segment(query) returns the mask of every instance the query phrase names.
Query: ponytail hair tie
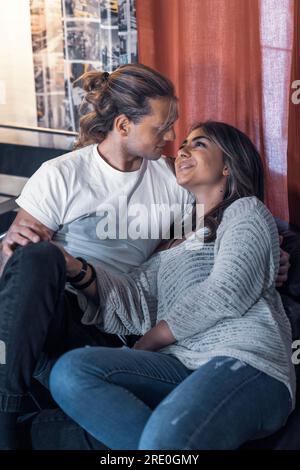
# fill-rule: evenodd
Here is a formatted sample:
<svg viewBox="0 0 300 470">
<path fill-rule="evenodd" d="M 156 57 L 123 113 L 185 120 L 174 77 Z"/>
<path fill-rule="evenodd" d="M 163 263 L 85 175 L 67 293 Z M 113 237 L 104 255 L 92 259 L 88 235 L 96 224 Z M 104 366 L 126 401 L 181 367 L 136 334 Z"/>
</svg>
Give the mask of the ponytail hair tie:
<svg viewBox="0 0 300 470">
<path fill-rule="evenodd" d="M 103 72 L 102 76 L 103 82 L 107 82 L 109 78 L 110 74 L 107 72 Z"/>
</svg>

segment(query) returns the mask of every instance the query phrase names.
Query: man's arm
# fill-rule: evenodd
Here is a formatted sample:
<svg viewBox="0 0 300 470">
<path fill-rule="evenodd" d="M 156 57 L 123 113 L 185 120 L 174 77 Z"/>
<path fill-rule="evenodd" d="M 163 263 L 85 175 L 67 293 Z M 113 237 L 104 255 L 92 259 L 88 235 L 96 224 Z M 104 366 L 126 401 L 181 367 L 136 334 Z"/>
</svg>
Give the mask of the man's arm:
<svg viewBox="0 0 300 470">
<path fill-rule="evenodd" d="M 71 277 L 75 277 L 80 271 L 82 267 L 82 262 L 70 254 L 58 243 L 52 241 L 51 243 L 55 244 L 61 251 L 65 259 L 66 265 L 66 272 L 67 276 Z M 97 286 L 97 280 L 95 279 L 87 288 L 80 290 L 85 296 L 93 301 L 95 305 L 99 305 L 99 298 Z M 84 284 L 91 279 L 93 274 L 91 267 L 88 265 L 86 274 L 82 280 L 78 283 L 78 287 Z M 72 287 L 77 288 L 77 285 Z"/>
<path fill-rule="evenodd" d="M 282 249 L 280 249 L 280 261 L 279 268 L 276 279 L 276 287 L 280 287 L 287 281 L 288 277 L 288 273 L 290 266 L 290 255 Z M 279 235 L 280 241 L 280 245 L 282 245 L 283 240 L 283 236 Z"/>
<path fill-rule="evenodd" d="M 53 238 L 54 231 L 44 225 L 23 209 L 20 209 L 1 244 L 0 269 L 0 275 L 1 275 L 7 261 L 11 257 L 17 246 L 25 246 L 30 243 L 36 243 L 42 241 L 49 241 Z"/>
</svg>

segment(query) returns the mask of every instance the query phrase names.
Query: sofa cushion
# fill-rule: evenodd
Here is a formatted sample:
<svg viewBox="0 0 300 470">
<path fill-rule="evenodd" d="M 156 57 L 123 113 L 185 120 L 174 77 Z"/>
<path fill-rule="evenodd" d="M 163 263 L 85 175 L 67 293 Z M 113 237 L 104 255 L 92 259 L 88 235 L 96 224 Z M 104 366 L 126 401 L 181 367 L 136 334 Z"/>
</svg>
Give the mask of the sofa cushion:
<svg viewBox="0 0 300 470">
<path fill-rule="evenodd" d="M 251 449 L 255 450 L 259 449 L 270 450 L 300 450 L 300 441 L 299 437 L 300 433 L 300 406 L 296 406 L 295 410 L 291 414 L 286 422 L 285 426 L 272 435 L 262 439 L 249 441 L 239 449 Z"/>
</svg>

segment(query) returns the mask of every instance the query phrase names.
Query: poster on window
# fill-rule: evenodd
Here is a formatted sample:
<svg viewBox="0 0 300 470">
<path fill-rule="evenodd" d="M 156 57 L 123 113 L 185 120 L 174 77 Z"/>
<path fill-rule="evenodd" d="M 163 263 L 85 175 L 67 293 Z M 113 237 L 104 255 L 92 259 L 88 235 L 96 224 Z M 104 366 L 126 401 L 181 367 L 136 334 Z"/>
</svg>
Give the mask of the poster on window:
<svg viewBox="0 0 300 470">
<path fill-rule="evenodd" d="M 83 91 L 76 79 L 88 70 L 114 71 L 119 65 L 137 62 L 137 37 L 135 0 L 31 0 L 31 24 L 37 111 L 38 121 L 39 126 L 74 131 L 78 131 L 80 117 L 86 110 L 83 101 Z"/>
</svg>

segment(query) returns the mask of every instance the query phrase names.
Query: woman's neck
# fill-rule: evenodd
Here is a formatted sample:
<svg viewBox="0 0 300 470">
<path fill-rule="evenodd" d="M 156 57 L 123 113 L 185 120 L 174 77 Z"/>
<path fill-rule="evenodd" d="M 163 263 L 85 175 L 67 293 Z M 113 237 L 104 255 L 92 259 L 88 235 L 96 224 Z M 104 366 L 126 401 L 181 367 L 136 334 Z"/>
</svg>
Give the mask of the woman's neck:
<svg viewBox="0 0 300 470">
<path fill-rule="evenodd" d="M 208 213 L 215 207 L 223 201 L 225 193 L 225 184 L 221 183 L 223 184 L 217 186 L 211 187 L 202 187 L 197 189 L 193 191 L 196 199 L 196 203 L 204 206 L 204 215 Z"/>
</svg>

